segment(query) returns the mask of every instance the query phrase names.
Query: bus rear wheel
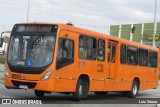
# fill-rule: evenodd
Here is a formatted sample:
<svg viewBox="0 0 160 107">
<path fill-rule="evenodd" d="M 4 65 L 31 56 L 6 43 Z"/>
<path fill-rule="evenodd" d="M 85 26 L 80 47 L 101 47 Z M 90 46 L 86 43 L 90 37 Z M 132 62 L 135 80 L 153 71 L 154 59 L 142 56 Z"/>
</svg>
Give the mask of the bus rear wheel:
<svg viewBox="0 0 160 107">
<path fill-rule="evenodd" d="M 87 98 L 89 89 L 89 83 L 87 79 L 84 79 L 80 78 L 77 83 L 76 90 L 77 91 L 73 94 L 74 100 L 80 101 L 82 98 Z"/>
<path fill-rule="evenodd" d="M 129 98 L 135 98 L 137 96 L 139 89 L 139 85 L 137 81 L 133 81 L 132 86 L 132 87 L 131 91 L 127 93 Z"/>
<path fill-rule="evenodd" d="M 38 97 L 43 97 L 45 93 L 44 91 L 35 90 L 35 95 Z"/>
</svg>

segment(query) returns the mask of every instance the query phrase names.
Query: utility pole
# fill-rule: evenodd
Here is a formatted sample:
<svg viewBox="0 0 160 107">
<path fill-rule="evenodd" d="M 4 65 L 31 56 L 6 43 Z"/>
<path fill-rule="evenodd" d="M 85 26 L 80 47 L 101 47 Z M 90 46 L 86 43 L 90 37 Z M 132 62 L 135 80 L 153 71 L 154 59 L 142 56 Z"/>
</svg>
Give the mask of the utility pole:
<svg viewBox="0 0 160 107">
<path fill-rule="evenodd" d="M 133 24 L 131 24 L 130 36 L 130 41 L 132 41 L 133 37 L 133 31 L 132 33 Z"/>
<path fill-rule="evenodd" d="M 141 34 L 141 44 L 143 44 L 143 40 L 144 28 L 144 23 L 142 23 Z"/>
<path fill-rule="evenodd" d="M 121 38 L 121 25 L 119 25 L 118 37 Z"/>
<path fill-rule="evenodd" d="M 157 15 L 157 0 L 155 0 L 155 7 L 154 20 L 154 25 L 153 38 L 153 47 L 155 47 L 155 38 L 157 25 L 156 17 Z"/>
<path fill-rule="evenodd" d="M 27 17 L 27 23 L 29 19 L 29 14 L 30 4 L 30 0 L 28 0 L 28 4 Z"/>
</svg>

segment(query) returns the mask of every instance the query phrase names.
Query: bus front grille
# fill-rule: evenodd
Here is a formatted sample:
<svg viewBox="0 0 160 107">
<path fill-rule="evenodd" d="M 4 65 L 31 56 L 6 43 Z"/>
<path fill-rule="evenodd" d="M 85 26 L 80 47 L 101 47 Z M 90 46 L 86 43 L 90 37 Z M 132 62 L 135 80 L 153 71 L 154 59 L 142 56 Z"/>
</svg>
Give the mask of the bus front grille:
<svg viewBox="0 0 160 107">
<path fill-rule="evenodd" d="M 35 82 L 24 82 L 12 80 L 13 85 L 17 87 L 21 86 L 19 85 L 25 85 L 29 87 L 27 88 L 35 88 L 35 87 L 37 83 Z"/>
</svg>

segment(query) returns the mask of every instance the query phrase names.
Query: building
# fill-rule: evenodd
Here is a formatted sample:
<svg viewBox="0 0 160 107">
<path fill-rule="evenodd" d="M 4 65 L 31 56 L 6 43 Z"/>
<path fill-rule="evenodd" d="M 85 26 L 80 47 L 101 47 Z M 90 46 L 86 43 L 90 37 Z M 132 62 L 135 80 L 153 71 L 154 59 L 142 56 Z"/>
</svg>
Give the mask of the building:
<svg viewBox="0 0 160 107">
<path fill-rule="evenodd" d="M 122 38 L 133 41 L 149 45 L 152 45 L 153 38 L 154 24 L 155 23 L 140 23 L 138 24 L 129 24 L 115 25 L 111 25 L 110 28 L 110 35 L 115 36 L 121 38 Z M 160 22 L 158 22 L 157 25 L 157 29 L 155 38 L 156 46 L 159 47 L 160 47 Z M 135 31 L 133 34 L 132 31 L 131 29 L 133 28 L 133 26 L 135 27 Z"/>
</svg>

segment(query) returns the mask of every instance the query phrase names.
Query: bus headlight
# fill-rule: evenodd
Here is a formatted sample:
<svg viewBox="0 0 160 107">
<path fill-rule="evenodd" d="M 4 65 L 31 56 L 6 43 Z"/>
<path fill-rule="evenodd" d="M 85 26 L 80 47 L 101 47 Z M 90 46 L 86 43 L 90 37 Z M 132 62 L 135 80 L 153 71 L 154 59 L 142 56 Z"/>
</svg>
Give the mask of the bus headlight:
<svg viewBox="0 0 160 107">
<path fill-rule="evenodd" d="M 8 72 L 8 70 L 5 66 L 4 68 L 4 72 L 5 76 L 8 76 L 6 77 L 10 78 L 10 76 Z"/>
<path fill-rule="evenodd" d="M 49 78 L 52 73 L 52 70 L 48 71 L 41 79 L 41 81 L 46 80 Z"/>
</svg>

